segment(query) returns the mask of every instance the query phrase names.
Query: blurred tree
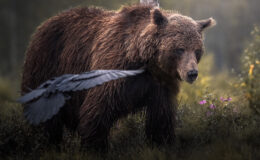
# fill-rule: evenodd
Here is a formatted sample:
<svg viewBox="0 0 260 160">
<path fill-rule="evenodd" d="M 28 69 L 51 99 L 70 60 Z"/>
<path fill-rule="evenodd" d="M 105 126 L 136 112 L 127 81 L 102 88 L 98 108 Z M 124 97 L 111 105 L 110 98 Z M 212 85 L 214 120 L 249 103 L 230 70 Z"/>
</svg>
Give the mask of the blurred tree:
<svg viewBox="0 0 260 160">
<path fill-rule="evenodd" d="M 10 9 L 8 10 L 9 18 L 10 37 L 10 55 L 10 62 L 11 70 L 15 70 L 16 69 L 17 61 L 17 8 L 16 10 L 17 5 L 16 0 L 11 0 L 10 3 Z"/>
</svg>

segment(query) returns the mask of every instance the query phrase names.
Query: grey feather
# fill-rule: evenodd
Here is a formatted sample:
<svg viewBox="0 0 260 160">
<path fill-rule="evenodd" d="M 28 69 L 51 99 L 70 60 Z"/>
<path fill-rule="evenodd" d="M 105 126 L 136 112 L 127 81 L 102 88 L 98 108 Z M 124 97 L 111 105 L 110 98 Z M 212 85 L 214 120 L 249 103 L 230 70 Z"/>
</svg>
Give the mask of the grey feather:
<svg viewBox="0 0 260 160">
<path fill-rule="evenodd" d="M 26 94 L 22 97 L 20 97 L 17 101 L 20 103 L 26 103 L 38 98 L 43 95 L 46 90 L 47 89 L 41 88 L 37 89 L 36 89 L 32 91 L 27 94 Z"/>
<path fill-rule="evenodd" d="M 92 77 L 89 77 L 88 72 L 82 74 L 68 82 L 57 87 L 57 90 L 61 91 L 61 92 L 78 91 L 91 88 L 102 84 L 109 81 L 130 76 L 133 76 L 139 74 L 143 72 L 143 70 L 126 71 L 118 70 L 97 70 L 97 72 L 93 73 L 92 71 L 91 76 Z"/>
<path fill-rule="evenodd" d="M 44 122 L 52 118 L 52 116 L 57 114 L 60 109 L 65 103 L 65 97 L 60 93 L 56 94 L 54 94 L 49 97 L 42 97 L 36 101 L 31 103 L 27 106 L 26 106 L 24 111 L 24 115 L 30 123 L 37 125 L 41 122 Z"/>
<path fill-rule="evenodd" d="M 61 108 L 65 105 L 66 101 L 71 98 L 67 94 L 72 91 L 74 92 L 77 91 L 85 90 L 101 85 L 106 82 L 107 82 L 121 78 L 138 75 L 145 71 L 141 69 L 139 70 L 131 70 L 127 71 L 123 70 L 96 70 L 79 74 L 66 74 L 59 77 L 53 78 L 47 81 L 42 84 L 37 88 L 26 94 L 22 97 L 18 99 L 18 102 L 25 104 L 25 108 L 24 113 L 25 116 L 29 122 L 36 125 L 42 122 L 44 122 L 51 118 L 58 113 Z"/>
</svg>

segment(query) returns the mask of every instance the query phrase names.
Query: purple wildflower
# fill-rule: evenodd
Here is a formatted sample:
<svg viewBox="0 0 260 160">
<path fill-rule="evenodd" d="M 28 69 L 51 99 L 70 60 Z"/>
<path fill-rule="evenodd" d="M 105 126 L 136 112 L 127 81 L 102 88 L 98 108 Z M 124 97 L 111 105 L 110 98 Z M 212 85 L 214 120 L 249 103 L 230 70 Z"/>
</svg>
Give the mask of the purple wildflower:
<svg viewBox="0 0 260 160">
<path fill-rule="evenodd" d="M 201 105 L 208 103 L 206 101 L 206 100 L 203 100 L 198 103 Z"/>
<path fill-rule="evenodd" d="M 213 104 L 212 104 L 208 107 L 211 109 L 215 109 L 217 107 Z"/>
<path fill-rule="evenodd" d="M 227 101 L 228 102 L 232 100 L 232 98 L 230 97 L 226 98 L 220 97 L 220 99 L 222 102 L 226 102 Z"/>
<path fill-rule="evenodd" d="M 211 116 L 213 113 L 214 112 L 208 111 L 206 114 L 207 117 Z"/>
</svg>

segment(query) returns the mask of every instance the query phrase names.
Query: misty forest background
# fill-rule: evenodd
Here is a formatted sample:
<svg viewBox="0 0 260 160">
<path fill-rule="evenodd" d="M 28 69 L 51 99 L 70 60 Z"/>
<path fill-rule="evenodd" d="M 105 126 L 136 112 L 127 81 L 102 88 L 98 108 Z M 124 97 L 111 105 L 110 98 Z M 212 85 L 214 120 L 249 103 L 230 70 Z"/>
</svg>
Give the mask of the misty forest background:
<svg viewBox="0 0 260 160">
<path fill-rule="evenodd" d="M 153 146 L 146 142 L 144 132 L 144 114 L 132 115 L 119 121 L 111 131 L 109 151 L 106 156 L 107 159 L 211 159 L 241 160 L 260 159 L 260 75 L 260 0 L 159 0 L 162 9 L 175 10 L 196 19 L 215 18 L 218 25 L 205 33 L 205 44 L 206 52 L 199 66 L 200 76 L 193 86 L 183 83 L 179 99 L 176 135 L 176 145 L 163 148 Z M 26 50 L 30 37 L 37 27 L 45 20 L 64 10 L 77 6 L 99 6 L 111 10 L 118 10 L 122 5 L 137 4 L 140 0 L 29 0 L 0 0 L 0 106 L 0 159 L 103 159 L 104 155 L 80 151 L 80 138 L 75 134 L 66 131 L 59 151 L 48 143 L 40 127 L 33 127 L 27 124 L 22 115 L 22 107 L 14 101 L 19 97 L 22 68 Z"/>
</svg>

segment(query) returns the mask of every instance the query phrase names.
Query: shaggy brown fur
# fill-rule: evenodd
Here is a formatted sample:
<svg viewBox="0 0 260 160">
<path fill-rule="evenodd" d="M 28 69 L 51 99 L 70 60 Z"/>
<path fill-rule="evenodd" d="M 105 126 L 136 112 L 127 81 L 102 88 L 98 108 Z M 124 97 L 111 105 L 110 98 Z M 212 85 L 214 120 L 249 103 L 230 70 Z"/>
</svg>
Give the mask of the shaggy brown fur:
<svg viewBox="0 0 260 160">
<path fill-rule="evenodd" d="M 113 81 L 87 91 L 72 94 L 72 98 L 60 112 L 60 113 L 45 124 L 46 129 L 50 136 L 50 140 L 55 143 L 60 141 L 62 136 L 62 130 L 64 125 L 73 130 L 78 130 L 82 138 L 82 144 L 86 147 L 106 148 L 109 131 L 114 122 L 120 118 L 146 107 L 146 132 L 148 139 L 158 144 L 172 144 L 174 140 L 174 134 L 176 99 L 177 94 L 179 90 L 179 84 L 180 80 L 187 80 L 186 72 L 192 69 L 196 69 L 197 65 L 202 53 L 202 38 L 201 31 L 209 26 L 213 23 L 213 19 L 201 21 L 195 21 L 188 17 L 175 13 L 171 13 L 147 6 L 131 6 L 122 8 L 119 12 L 113 12 L 95 8 L 77 8 L 66 11 L 51 18 L 41 25 L 33 36 L 28 48 L 24 68 L 22 87 L 22 94 L 26 93 L 35 88 L 43 82 L 53 77 L 68 73 L 81 73 L 87 71 L 99 69 L 121 69 L 125 70 L 136 69 L 142 67 L 146 67 L 147 71 L 139 76 Z"/>
</svg>

